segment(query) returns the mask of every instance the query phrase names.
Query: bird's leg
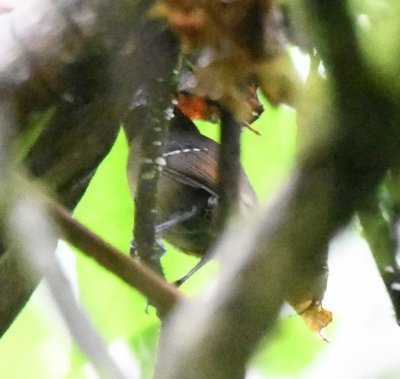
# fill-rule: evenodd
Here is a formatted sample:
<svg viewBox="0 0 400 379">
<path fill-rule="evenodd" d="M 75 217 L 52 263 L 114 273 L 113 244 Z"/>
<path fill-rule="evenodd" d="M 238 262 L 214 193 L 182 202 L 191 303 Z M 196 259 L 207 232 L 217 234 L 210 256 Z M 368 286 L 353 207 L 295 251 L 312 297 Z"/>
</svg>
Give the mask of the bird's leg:
<svg viewBox="0 0 400 379">
<path fill-rule="evenodd" d="M 209 260 L 209 257 L 206 255 L 201 258 L 201 259 L 194 267 L 181 278 L 175 281 L 174 284 L 179 287 L 196 272 Z M 206 212 L 206 217 L 211 218 L 212 218 L 216 208 L 218 205 L 219 201 L 219 197 L 217 196 L 210 196 L 207 203 Z"/>
<path fill-rule="evenodd" d="M 180 286 L 196 272 L 205 264 L 209 261 L 210 257 L 206 255 L 207 256 L 203 256 L 199 262 L 187 273 L 181 278 L 173 283 L 178 287 Z"/>
<path fill-rule="evenodd" d="M 176 214 L 168 220 L 163 222 L 155 227 L 155 232 L 157 237 L 156 241 L 159 248 L 160 253 L 159 258 L 167 251 L 164 245 L 158 235 L 164 231 L 194 217 L 198 212 L 198 208 L 193 206 L 189 211 L 183 211 L 180 213 Z M 130 242 L 130 257 L 138 257 L 137 250 L 137 245 L 134 239 Z"/>
<path fill-rule="evenodd" d="M 189 211 L 182 211 L 181 213 L 175 214 L 172 218 L 157 225 L 155 229 L 157 235 L 177 225 L 194 217 L 199 213 L 199 209 L 193 206 Z M 205 255 L 192 269 L 181 278 L 173 283 L 178 287 L 181 285 L 203 266 L 210 259 Z M 137 251 L 136 244 L 134 240 L 132 240 L 130 246 L 130 253 L 131 257 L 138 257 Z M 160 255 L 158 259 L 166 252 L 166 249 L 162 242 L 160 238 L 157 238 L 157 243 L 160 249 Z"/>
<path fill-rule="evenodd" d="M 167 230 L 172 227 L 192 218 L 196 215 L 199 211 L 197 207 L 193 206 L 189 211 L 183 211 L 177 214 L 173 215 L 170 219 L 159 224 L 155 227 L 156 234 L 162 233 L 163 231 Z"/>
</svg>

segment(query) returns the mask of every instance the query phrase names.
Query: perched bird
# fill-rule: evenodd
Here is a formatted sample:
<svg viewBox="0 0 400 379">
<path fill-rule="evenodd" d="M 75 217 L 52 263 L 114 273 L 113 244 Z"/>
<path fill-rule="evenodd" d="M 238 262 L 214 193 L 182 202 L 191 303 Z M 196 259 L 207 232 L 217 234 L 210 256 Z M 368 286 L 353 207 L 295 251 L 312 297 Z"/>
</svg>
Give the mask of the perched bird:
<svg viewBox="0 0 400 379">
<path fill-rule="evenodd" d="M 215 222 L 220 201 L 220 194 L 218 186 L 218 160 L 219 144 L 201 134 L 191 120 L 184 115 L 179 109 L 175 107 L 174 114 L 164 146 L 163 158 L 158 186 L 158 203 L 157 207 L 158 215 L 158 224 L 156 228 L 157 237 L 164 239 L 184 253 L 197 256 L 202 258 L 198 265 L 176 283 L 180 285 L 209 259 L 206 255 L 216 238 L 215 231 Z M 132 193 L 135 198 L 137 180 L 142 154 L 140 147 L 140 135 L 132 140 L 130 148 L 130 154 L 128 162 L 128 178 Z M 255 205 L 257 201 L 254 191 L 243 169 L 240 173 L 240 203 L 239 209 L 245 211 Z"/>
<path fill-rule="evenodd" d="M 175 282 L 178 286 L 185 281 L 209 259 L 207 253 L 215 241 L 216 219 L 219 210 L 220 196 L 218 185 L 218 162 L 219 144 L 201 134 L 191 120 L 176 108 L 164 146 L 162 169 L 158 184 L 158 224 L 156 228 L 157 237 L 164 239 L 185 253 L 201 258 L 200 262 L 182 278 Z M 326 288 L 327 276 L 326 257 L 318 254 L 321 260 L 305 261 L 295 267 L 296 271 L 300 276 L 295 275 L 295 283 L 285 295 L 286 299 L 303 318 L 309 327 L 321 335 L 321 329 L 327 325 L 332 320 L 332 314 L 320 306 Z M 131 147 L 128 165 L 128 177 L 133 196 L 135 196 L 139 168 L 142 156 L 139 134 L 131 139 Z M 249 210 L 257 204 L 257 199 L 246 175 L 242 169 L 240 175 L 240 204 L 239 209 L 243 212 Z"/>
</svg>

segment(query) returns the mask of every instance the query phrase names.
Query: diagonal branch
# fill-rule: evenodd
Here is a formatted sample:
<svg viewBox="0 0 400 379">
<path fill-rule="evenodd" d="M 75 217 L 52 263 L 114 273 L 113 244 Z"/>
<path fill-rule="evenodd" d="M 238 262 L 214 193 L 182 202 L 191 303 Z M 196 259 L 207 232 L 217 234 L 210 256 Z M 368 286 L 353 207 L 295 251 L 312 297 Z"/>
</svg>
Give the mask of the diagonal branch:
<svg viewBox="0 0 400 379">
<path fill-rule="evenodd" d="M 72 217 L 63 207 L 51 200 L 46 199 L 46 206 L 50 214 L 59 228 L 61 234 L 66 241 L 88 256 L 94 259 L 101 265 L 147 297 L 156 308 L 161 316 L 165 316 L 170 311 L 180 298 L 180 295 L 177 289 L 169 284 L 145 266 L 125 255 L 110 245 Z"/>
</svg>

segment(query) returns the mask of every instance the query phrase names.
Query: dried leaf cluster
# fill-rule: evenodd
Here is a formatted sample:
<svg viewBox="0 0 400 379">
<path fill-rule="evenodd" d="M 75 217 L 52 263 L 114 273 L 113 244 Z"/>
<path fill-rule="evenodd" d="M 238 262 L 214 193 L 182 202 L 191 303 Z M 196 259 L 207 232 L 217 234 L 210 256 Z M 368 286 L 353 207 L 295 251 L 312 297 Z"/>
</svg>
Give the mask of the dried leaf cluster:
<svg viewBox="0 0 400 379">
<path fill-rule="evenodd" d="M 286 50 L 287 40 L 279 11 L 272 1 L 258 0 L 232 1 L 217 1 L 159 0 L 152 12 L 155 16 L 165 18 L 182 43 L 184 50 L 193 64 L 193 77 L 187 78 L 183 86 L 193 94 L 218 102 L 232 111 L 239 120 L 246 121 L 251 120 L 253 111 L 247 99 L 247 89 L 250 82 L 258 85 L 272 104 L 285 103 L 294 106 L 301 87 L 299 79 Z"/>
</svg>

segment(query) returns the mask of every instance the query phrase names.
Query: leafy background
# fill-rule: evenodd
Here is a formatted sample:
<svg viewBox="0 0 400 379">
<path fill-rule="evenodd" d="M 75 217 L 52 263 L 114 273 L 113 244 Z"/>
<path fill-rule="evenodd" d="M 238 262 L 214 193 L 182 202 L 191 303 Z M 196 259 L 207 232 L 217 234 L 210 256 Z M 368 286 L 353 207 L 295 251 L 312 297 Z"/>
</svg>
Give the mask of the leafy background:
<svg viewBox="0 0 400 379">
<path fill-rule="evenodd" d="M 385 290 L 378 276 L 366 244 L 358 236 L 357 224 L 353 223 L 341 236 L 332 243 L 329 264 L 331 272 L 324 306 L 334 312 L 334 322 L 327 332 L 332 342 L 328 345 L 307 329 L 299 317 L 284 311 L 274 336 L 261 346 L 252 362 L 249 377 L 253 379 L 270 378 L 321 378 L 319 367 L 325 367 L 324 379 L 334 378 L 387 379 L 400 377 L 400 331 L 395 322 Z M 146 300 L 118 279 L 78 252 L 73 252 L 61 242 L 57 253 L 82 305 L 109 346 L 111 353 L 132 373 L 132 377 L 146 379 L 151 377 L 159 325 L 153 310 L 145 313 Z M 96 377 L 90 365 L 74 344 L 48 293 L 43 282 L 16 321 L 0 341 L 0 374 L 2 378 L 13 379 L 29 378 L 36 379 L 79 379 Z M 128 252 L 133 224 L 133 206 L 125 174 L 128 146 L 122 132 L 110 153 L 101 165 L 75 212 L 77 218 L 105 239 L 123 251 Z M 263 133 L 259 137 L 245 129 L 243 133 L 243 164 L 262 203 L 267 199 L 284 183 L 295 161 L 296 149 L 296 116 L 294 110 L 284 107 L 274 108 L 265 103 L 266 110 L 254 126 Z M 374 33 L 368 31 L 363 18 L 359 18 L 360 40 L 373 64 L 388 77 L 398 81 L 398 73 L 393 71 L 394 62 L 388 58 L 397 39 L 399 6 L 399 1 L 353 0 L 349 2 L 355 12 L 361 16 L 367 14 Z M 168 253 L 162 258 L 167 276 L 170 280 L 178 278 L 195 264 L 196 260 L 168 248 Z M 211 262 L 181 288 L 190 296 L 201 293 L 211 280 L 218 268 Z M 218 130 L 213 124 L 203 123 L 199 126 L 204 134 L 217 138 Z"/>
</svg>

